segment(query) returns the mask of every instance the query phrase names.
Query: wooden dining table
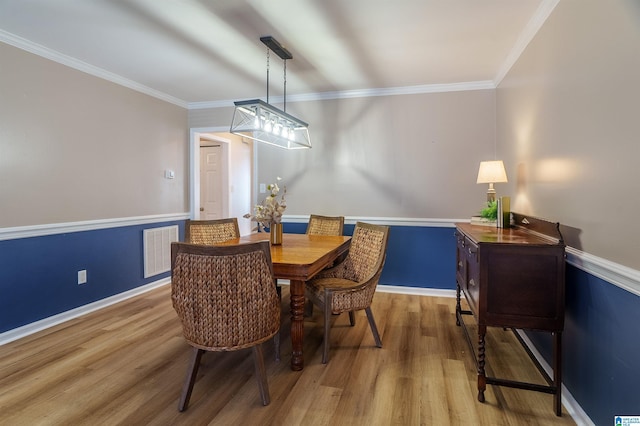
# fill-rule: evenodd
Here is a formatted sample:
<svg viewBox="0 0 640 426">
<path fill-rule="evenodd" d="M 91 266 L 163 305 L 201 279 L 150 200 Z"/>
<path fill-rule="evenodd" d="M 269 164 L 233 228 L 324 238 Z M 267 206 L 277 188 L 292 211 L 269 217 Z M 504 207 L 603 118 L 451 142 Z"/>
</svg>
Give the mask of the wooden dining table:
<svg viewBox="0 0 640 426">
<path fill-rule="evenodd" d="M 349 249 L 351 237 L 345 236 L 326 236 L 284 233 L 282 245 L 271 245 L 271 252 L 274 274 L 277 279 L 286 279 L 290 281 L 291 333 L 292 350 L 291 365 L 292 370 L 297 371 L 302 370 L 304 366 L 303 351 L 304 314 L 305 294 L 305 283 L 326 267 L 330 265 Z M 259 241 L 269 240 L 269 233 L 259 232 L 228 241 L 222 244 L 235 244 Z"/>
</svg>

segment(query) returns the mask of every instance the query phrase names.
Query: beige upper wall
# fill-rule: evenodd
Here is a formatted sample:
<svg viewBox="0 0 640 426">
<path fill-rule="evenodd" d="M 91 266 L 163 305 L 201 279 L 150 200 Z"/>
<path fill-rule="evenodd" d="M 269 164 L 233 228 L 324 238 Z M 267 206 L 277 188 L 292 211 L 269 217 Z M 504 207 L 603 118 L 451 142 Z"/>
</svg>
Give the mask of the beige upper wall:
<svg viewBox="0 0 640 426">
<path fill-rule="evenodd" d="M 487 187 L 475 184 L 479 161 L 494 158 L 495 140 L 495 99 L 493 90 L 407 95 L 289 103 L 286 108 L 288 112 L 309 122 L 313 149 L 288 151 L 258 143 L 258 182 L 271 183 L 279 175 L 289 191 L 287 214 L 299 215 L 318 214 L 374 217 L 431 218 L 468 218 L 483 208 Z M 228 126 L 232 116 L 232 109 L 218 109 L 190 111 L 190 127 Z"/>
<path fill-rule="evenodd" d="M 0 227 L 9 227 L 164 214 L 188 212 L 188 144 L 187 113 L 184 109 L 4 44 L 0 43 L 0 190 L 1 209 Z M 165 169 L 175 170 L 176 179 L 168 180 L 163 177 Z"/>
<path fill-rule="evenodd" d="M 566 224 L 567 244 L 584 251 L 639 270 L 640 225 L 637 221 L 640 199 L 638 195 L 638 160 L 640 156 L 640 122 L 638 118 L 640 90 L 640 4 L 637 0 L 562 0 L 497 90 L 497 125 L 498 155 L 505 159 L 507 167 L 517 170 L 517 180 L 508 183 L 513 209 Z"/>
</svg>

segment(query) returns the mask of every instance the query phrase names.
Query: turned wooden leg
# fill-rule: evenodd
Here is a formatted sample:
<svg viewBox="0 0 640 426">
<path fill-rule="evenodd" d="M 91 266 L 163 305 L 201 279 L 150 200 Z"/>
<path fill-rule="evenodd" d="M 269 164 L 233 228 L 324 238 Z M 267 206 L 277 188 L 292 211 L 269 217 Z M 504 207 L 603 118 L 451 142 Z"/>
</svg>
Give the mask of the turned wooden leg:
<svg viewBox="0 0 640 426">
<path fill-rule="evenodd" d="M 290 280 L 290 295 L 291 317 L 291 330 L 292 352 L 291 366 L 292 370 L 297 371 L 302 370 L 304 366 L 303 353 L 303 341 L 304 311 L 305 299 L 304 295 L 305 285 L 304 281 L 296 280 Z"/>
<path fill-rule="evenodd" d="M 484 403 L 485 399 L 484 393 L 486 389 L 485 361 L 485 344 L 486 326 L 482 325 L 478 325 L 478 371 L 477 375 L 478 379 L 478 400 Z"/>
<path fill-rule="evenodd" d="M 460 319 L 459 315 L 461 315 L 461 292 L 459 283 L 456 282 L 456 325 L 458 326 L 462 325 L 460 323 Z"/>
</svg>

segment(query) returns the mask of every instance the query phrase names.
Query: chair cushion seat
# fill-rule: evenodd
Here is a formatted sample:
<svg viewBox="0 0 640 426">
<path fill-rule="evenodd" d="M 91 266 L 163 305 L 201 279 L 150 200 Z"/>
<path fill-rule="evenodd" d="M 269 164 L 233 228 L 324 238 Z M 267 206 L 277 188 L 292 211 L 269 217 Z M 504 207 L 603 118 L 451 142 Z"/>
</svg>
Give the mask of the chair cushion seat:
<svg viewBox="0 0 640 426">
<path fill-rule="evenodd" d="M 363 288 L 361 283 L 350 280 L 338 278 L 321 278 L 307 282 L 307 289 L 311 296 L 324 304 L 326 303 L 325 296 L 325 289 L 331 290 L 333 294 L 330 309 L 333 315 L 348 311 L 354 311 L 364 309 L 371 303 L 371 299 L 376 288 Z"/>
<path fill-rule="evenodd" d="M 351 280 L 339 278 L 319 278 L 307 282 L 307 287 L 315 293 L 318 294 L 323 293 L 325 288 L 341 290 L 339 289 L 350 289 L 359 285 L 359 283 Z"/>
</svg>

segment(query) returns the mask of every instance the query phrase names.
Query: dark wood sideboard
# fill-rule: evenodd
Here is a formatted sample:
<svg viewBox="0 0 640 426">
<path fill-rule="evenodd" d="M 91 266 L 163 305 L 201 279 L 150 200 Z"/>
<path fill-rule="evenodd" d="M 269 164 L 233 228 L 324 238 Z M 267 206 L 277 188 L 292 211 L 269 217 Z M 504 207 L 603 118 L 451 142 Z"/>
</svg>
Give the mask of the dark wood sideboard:
<svg viewBox="0 0 640 426">
<path fill-rule="evenodd" d="M 555 415 L 561 416 L 562 345 L 561 341 L 564 325 L 565 303 L 565 246 L 558 224 L 513 212 L 513 222 L 510 228 L 499 228 L 456 223 L 457 255 L 456 279 L 457 286 L 456 324 L 461 325 L 477 366 L 478 401 L 484 402 L 484 393 L 487 384 L 525 389 L 553 394 Z M 487 327 L 493 326 L 512 330 L 548 384 L 541 385 L 485 376 L 485 338 Z M 547 331 L 553 334 L 553 378 L 548 375 L 533 355 L 516 329 Z M 473 315 L 477 323 L 477 348 L 473 343 L 463 319 L 463 315 Z M 470 310 L 462 310 L 461 305 L 461 292 L 467 300 Z"/>
</svg>

